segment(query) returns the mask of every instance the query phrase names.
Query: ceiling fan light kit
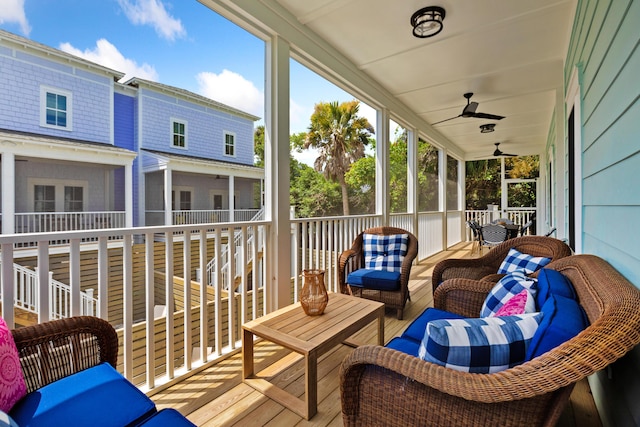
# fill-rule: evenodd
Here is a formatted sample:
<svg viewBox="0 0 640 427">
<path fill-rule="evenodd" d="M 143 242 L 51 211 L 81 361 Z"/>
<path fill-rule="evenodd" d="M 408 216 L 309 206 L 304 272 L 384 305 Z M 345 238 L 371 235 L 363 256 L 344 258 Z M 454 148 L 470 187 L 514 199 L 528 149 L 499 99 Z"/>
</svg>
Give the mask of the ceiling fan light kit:
<svg viewBox="0 0 640 427">
<path fill-rule="evenodd" d="M 426 38 L 434 36 L 441 32 L 443 28 L 443 22 L 446 12 L 442 7 L 434 6 L 429 6 L 418 10 L 411 16 L 411 24 L 413 28 L 413 35 L 418 38 Z"/>
<path fill-rule="evenodd" d="M 481 133 L 487 133 L 494 132 L 496 124 L 490 123 L 489 124 L 485 124 L 481 125 L 480 126 Z"/>
</svg>

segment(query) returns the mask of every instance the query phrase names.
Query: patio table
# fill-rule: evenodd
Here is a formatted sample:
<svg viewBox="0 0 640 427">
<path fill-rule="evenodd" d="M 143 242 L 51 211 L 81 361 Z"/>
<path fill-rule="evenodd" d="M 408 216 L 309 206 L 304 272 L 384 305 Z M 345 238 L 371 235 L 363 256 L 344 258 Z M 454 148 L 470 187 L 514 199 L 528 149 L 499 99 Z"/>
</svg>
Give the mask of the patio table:
<svg viewBox="0 0 640 427">
<path fill-rule="evenodd" d="M 317 362 L 319 357 L 337 345 L 343 343 L 354 347 L 355 343 L 345 341 L 374 320 L 378 320 L 378 344 L 384 345 L 384 304 L 379 302 L 336 293 L 329 293 L 329 301 L 323 314 L 318 316 L 309 316 L 305 314 L 299 302 L 273 312 L 243 325 L 243 381 L 265 395 L 297 413 L 308 420 L 317 413 Z M 305 396 L 303 400 L 274 385 L 254 372 L 254 335 L 280 345 L 303 356 L 305 365 Z"/>
</svg>

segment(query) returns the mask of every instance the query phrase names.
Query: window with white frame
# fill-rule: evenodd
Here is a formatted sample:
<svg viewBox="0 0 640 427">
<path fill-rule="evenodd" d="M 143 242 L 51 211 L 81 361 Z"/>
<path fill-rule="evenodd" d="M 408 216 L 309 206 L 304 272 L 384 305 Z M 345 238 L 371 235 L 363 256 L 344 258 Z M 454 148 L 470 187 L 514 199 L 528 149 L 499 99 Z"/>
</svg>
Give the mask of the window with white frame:
<svg viewBox="0 0 640 427">
<path fill-rule="evenodd" d="M 191 210 L 191 191 L 187 190 L 172 190 L 172 210 Z"/>
<path fill-rule="evenodd" d="M 235 156 L 235 134 L 229 132 L 225 132 L 224 135 L 224 154 L 227 156 Z"/>
<path fill-rule="evenodd" d="M 34 185 L 34 212 L 55 212 L 55 186 L 51 185 Z"/>
<path fill-rule="evenodd" d="M 179 148 L 186 148 L 187 144 L 187 123 L 180 120 L 172 119 L 172 146 Z"/>
<path fill-rule="evenodd" d="M 64 212 L 82 212 L 84 203 L 83 191 L 83 187 L 79 186 L 64 186 Z"/>
<path fill-rule="evenodd" d="M 33 212 L 81 212 L 85 211 L 85 206 L 84 201 L 87 194 L 88 183 L 86 181 L 70 180 L 61 180 L 51 179 L 47 180 L 37 179 L 28 179 L 28 199 L 33 201 Z"/>
<path fill-rule="evenodd" d="M 72 131 L 72 93 L 68 91 L 60 89 L 45 86 L 41 86 L 41 96 L 40 103 L 41 107 L 40 118 L 40 126 Z"/>
</svg>

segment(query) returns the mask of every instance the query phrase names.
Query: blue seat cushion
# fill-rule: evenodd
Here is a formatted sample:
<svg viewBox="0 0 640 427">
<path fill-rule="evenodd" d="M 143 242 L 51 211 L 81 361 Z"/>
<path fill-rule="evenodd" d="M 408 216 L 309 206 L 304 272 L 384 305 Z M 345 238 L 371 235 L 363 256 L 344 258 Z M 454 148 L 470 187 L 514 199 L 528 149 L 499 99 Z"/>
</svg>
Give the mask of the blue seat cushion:
<svg viewBox="0 0 640 427">
<path fill-rule="evenodd" d="M 426 309 L 423 313 L 412 322 L 402 335 L 404 337 L 408 337 L 418 342 L 418 345 L 422 340 L 425 333 L 427 323 L 434 320 L 451 319 L 462 319 L 464 317 L 457 314 L 431 307 Z"/>
<path fill-rule="evenodd" d="M 63 425 L 67 427 L 76 426 L 104 427 L 111 426 L 125 426 L 136 423 L 156 412 L 154 403 L 142 392 L 120 374 L 108 362 L 98 365 L 58 380 L 28 394 L 19 401 L 10 411 L 10 415 L 20 427 L 35 426 L 50 426 Z"/>
<path fill-rule="evenodd" d="M 408 337 L 396 337 L 391 340 L 385 347 L 399 351 L 413 356 L 418 358 L 418 354 L 420 345 L 420 341 L 416 341 Z"/>
<path fill-rule="evenodd" d="M 171 408 L 166 408 L 157 412 L 137 426 L 141 427 L 186 427 L 191 426 L 196 427 L 194 424 L 176 410 Z"/>
<path fill-rule="evenodd" d="M 542 320 L 536 333 L 532 338 L 528 348 L 525 360 L 530 360 L 558 346 L 574 337 L 589 325 L 588 319 L 584 311 L 577 301 L 560 295 L 550 294 L 541 309 L 543 316 Z"/>
<path fill-rule="evenodd" d="M 544 305 L 550 294 L 558 295 L 567 298 L 576 300 L 576 293 L 569 279 L 559 272 L 554 270 L 543 268 L 538 274 L 538 281 L 537 286 L 538 292 L 536 296 L 536 303 L 539 309 Z"/>
<path fill-rule="evenodd" d="M 400 277 L 401 275 L 399 271 L 392 271 L 369 269 L 364 268 L 354 271 L 347 276 L 347 283 L 352 286 L 362 287 L 367 289 L 391 291 L 398 290 L 400 287 Z"/>
</svg>

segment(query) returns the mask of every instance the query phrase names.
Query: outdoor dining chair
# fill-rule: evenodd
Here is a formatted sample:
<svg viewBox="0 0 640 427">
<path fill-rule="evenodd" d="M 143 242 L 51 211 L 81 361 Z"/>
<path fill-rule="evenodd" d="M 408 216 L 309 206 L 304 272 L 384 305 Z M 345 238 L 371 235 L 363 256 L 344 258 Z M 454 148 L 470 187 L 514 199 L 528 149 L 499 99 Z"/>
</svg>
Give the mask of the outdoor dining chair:
<svg viewBox="0 0 640 427">
<path fill-rule="evenodd" d="M 481 227 L 480 231 L 481 237 L 480 252 L 482 255 L 482 250 L 485 246 L 491 248 L 507 240 L 508 230 L 504 226 L 496 224 L 486 224 Z"/>
</svg>

